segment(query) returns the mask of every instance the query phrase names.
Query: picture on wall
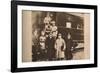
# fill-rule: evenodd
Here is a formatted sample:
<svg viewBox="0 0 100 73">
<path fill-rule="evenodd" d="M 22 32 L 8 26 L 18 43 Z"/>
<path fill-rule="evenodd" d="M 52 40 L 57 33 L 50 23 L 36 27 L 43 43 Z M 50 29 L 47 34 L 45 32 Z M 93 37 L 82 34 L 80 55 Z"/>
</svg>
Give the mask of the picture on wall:
<svg viewBox="0 0 100 73">
<path fill-rule="evenodd" d="M 12 13 L 11 20 L 11 32 L 12 30 L 11 39 L 12 44 L 11 51 L 11 71 L 13 72 L 30 71 L 49 70 L 63 69 L 80 68 L 93 67 L 97 67 L 97 6 L 93 5 L 84 5 L 70 4 L 50 3 L 39 2 L 23 1 L 12 1 L 11 4 L 11 15 Z"/>
</svg>

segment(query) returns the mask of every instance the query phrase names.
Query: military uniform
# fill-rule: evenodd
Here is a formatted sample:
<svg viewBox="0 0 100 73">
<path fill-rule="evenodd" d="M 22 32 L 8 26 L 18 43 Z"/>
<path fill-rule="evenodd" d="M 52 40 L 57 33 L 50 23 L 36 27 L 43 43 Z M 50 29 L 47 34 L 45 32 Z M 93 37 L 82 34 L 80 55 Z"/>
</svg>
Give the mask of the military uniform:
<svg viewBox="0 0 100 73">
<path fill-rule="evenodd" d="M 46 60 L 46 50 L 45 43 L 46 37 L 44 36 L 40 36 L 39 41 L 40 39 L 39 43 L 40 51 L 40 60 Z"/>
<path fill-rule="evenodd" d="M 56 54 L 56 58 L 59 59 L 65 58 L 65 53 L 64 53 L 66 46 L 64 39 L 60 38 L 61 39 L 57 39 L 55 43 Z"/>
</svg>

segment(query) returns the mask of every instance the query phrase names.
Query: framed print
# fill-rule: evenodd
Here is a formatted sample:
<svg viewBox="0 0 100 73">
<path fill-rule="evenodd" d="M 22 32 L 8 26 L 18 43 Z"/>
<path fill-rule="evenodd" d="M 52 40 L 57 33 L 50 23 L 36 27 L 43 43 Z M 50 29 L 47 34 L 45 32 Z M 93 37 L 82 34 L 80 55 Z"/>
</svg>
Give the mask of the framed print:
<svg viewBox="0 0 100 73">
<path fill-rule="evenodd" d="M 86 5 L 72 4 L 52 3 L 41 2 L 21 1 L 11 1 L 11 71 L 13 72 L 32 71 L 52 70 L 63 69 L 83 68 L 93 67 L 97 67 L 97 6 L 95 5 Z"/>
</svg>

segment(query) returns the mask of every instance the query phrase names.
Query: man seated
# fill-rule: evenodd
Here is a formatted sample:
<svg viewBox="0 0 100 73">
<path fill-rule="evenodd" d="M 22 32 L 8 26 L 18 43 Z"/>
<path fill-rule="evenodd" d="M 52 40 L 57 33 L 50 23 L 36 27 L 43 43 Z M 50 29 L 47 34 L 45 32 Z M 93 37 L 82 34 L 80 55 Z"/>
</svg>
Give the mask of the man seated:
<svg viewBox="0 0 100 73">
<path fill-rule="evenodd" d="M 51 21 L 52 29 L 52 34 L 54 38 L 56 38 L 58 33 L 58 29 L 56 25 L 55 26 L 55 21 Z"/>
</svg>

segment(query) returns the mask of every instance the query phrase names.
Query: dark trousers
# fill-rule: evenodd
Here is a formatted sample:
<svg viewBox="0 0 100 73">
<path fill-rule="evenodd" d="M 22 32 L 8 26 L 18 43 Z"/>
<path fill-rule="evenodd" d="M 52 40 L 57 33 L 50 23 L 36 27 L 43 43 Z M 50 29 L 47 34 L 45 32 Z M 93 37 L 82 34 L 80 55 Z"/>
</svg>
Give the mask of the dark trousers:
<svg viewBox="0 0 100 73">
<path fill-rule="evenodd" d="M 51 48 L 50 47 L 47 51 L 47 58 L 50 62 L 51 61 L 55 59 L 55 50 Z"/>
<path fill-rule="evenodd" d="M 66 60 L 71 60 L 73 57 L 72 53 L 70 49 L 66 49 L 68 50 L 65 50 L 65 54 Z"/>
<path fill-rule="evenodd" d="M 45 49 L 41 49 L 40 52 L 40 53 L 39 57 L 41 61 L 45 61 L 47 59 L 46 56 L 46 50 Z"/>
</svg>

